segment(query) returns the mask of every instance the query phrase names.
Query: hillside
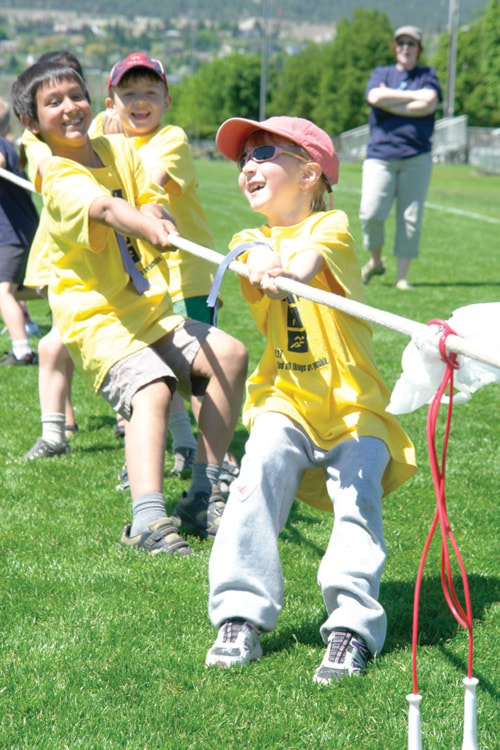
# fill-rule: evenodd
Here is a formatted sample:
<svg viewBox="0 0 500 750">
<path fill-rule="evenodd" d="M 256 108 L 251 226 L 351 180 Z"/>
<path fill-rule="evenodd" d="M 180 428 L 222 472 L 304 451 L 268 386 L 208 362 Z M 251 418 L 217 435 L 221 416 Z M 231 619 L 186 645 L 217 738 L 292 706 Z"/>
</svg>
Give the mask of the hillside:
<svg viewBox="0 0 500 750">
<path fill-rule="evenodd" d="M 141 7 L 141 15 L 169 19 L 176 19 L 193 15 L 198 21 L 213 20 L 235 23 L 240 19 L 264 14 L 266 7 L 270 16 L 299 23 L 313 23 L 325 25 L 334 25 L 344 18 L 351 18 L 354 9 L 368 6 L 387 14 L 395 26 L 406 23 L 417 24 L 430 33 L 440 33 L 447 29 L 450 0 L 409 0 L 397 3 L 392 0 L 374 0 L 367 4 L 366 0 L 316 0 L 312 3 L 305 3 L 301 0 L 226 0 L 221 4 L 211 0 L 167 0 L 160 5 L 148 2 Z M 81 14 L 82 4 L 80 0 L 3 0 L 0 15 L 14 11 L 21 11 L 28 16 L 34 11 L 63 11 Z M 137 17 L 137 0 L 88 0 L 85 4 L 85 16 L 108 16 L 130 18 Z M 459 23 L 463 24 L 477 17 L 488 6 L 488 0 L 460 0 Z"/>
</svg>

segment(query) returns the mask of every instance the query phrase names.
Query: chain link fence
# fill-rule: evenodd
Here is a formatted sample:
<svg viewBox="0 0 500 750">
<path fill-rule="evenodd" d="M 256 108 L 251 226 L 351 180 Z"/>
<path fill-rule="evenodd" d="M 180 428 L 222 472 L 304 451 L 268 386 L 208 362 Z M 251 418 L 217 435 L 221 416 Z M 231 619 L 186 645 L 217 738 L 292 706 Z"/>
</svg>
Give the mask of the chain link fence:
<svg viewBox="0 0 500 750">
<path fill-rule="evenodd" d="M 468 163 L 474 166 L 479 170 L 487 173 L 500 174 L 500 129 L 489 128 L 469 127 L 467 123 L 467 115 L 445 118 L 436 121 L 432 142 L 433 146 L 433 158 L 436 163 Z M 365 158 L 370 126 L 366 125 L 347 131 L 332 139 L 340 160 L 348 162 L 359 162 Z"/>
</svg>

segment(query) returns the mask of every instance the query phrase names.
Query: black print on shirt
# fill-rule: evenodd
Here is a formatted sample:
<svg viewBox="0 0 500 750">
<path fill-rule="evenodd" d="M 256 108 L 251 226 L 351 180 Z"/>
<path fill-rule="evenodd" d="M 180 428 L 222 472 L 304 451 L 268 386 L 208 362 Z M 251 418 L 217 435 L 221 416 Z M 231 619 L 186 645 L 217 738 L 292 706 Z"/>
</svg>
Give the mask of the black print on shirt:
<svg viewBox="0 0 500 750">
<path fill-rule="evenodd" d="M 288 342 L 288 351 L 296 353 L 304 353 L 308 352 L 308 348 L 307 335 L 302 323 L 298 306 L 297 298 L 293 295 L 289 295 L 286 300 L 287 306 L 287 320 Z"/>
<path fill-rule="evenodd" d="M 131 240 L 128 236 L 123 235 L 125 240 L 128 252 L 131 258 L 135 264 L 140 263 L 140 257 L 137 252 Z M 123 198 L 122 189 L 117 189 L 112 191 L 113 197 Z"/>
</svg>

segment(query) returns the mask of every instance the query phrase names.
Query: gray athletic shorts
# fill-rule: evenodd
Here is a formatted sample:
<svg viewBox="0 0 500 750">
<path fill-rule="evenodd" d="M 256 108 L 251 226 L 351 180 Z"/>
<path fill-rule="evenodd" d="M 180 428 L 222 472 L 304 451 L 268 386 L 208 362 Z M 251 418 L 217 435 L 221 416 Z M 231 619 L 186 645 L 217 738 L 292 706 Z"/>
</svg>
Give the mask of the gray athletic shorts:
<svg viewBox="0 0 500 750">
<path fill-rule="evenodd" d="M 0 247 L 0 282 L 6 282 L 15 283 L 19 286 L 22 285 L 25 275 L 29 249 L 20 245 L 4 245 Z"/>
<path fill-rule="evenodd" d="M 215 330 L 212 326 L 187 318 L 182 324 L 151 345 L 131 355 L 125 357 L 110 368 L 99 391 L 109 404 L 128 421 L 132 412 L 131 402 L 136 392 L 141 388 L 155 381 L 164 380 L 172 392 L 178 389 L 184 396 L 201 395 L 206 391 L 207 379 L 198 377 L 192 377 L 190 372 L 191 366 L 200 348 L 210 333 Z"/>
</svg>

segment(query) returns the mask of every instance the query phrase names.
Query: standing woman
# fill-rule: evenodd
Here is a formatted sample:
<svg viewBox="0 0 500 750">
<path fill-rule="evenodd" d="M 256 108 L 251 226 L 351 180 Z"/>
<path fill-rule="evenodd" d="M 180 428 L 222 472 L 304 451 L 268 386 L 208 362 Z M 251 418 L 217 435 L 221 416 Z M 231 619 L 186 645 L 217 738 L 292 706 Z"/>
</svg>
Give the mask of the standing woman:
<svg viewBox="0 0 500 750">
<path fill-rule="evenodd" d="M 402 26 L 395 31 L 392 44 L 396 57 L 396 65 L 376 67 L 372 72 L 366 90 L 367 100 L 371 107 L 369 115 L 370 134 L 363 171 L 360 217 L 362 223 L 364 248 L 372 255 L 362 270 L 363 281 L 366 285 L 374 275 L 383 275 L 386 270 L 382 257 L 384 238 L 384 224 L 388 217 L 392 204 L 396 198 L 396 230 L 394 253 L 397 259 L 397 273 L 396 288 L 402 290 L 412 289 L 406 278 L 411 261 L 418 256 L 423 209 L 432 171 L 432 149 L 431 138 L 434 127 L 434 113 L 442 98 L 441 89 L 435 70 L 429 67 L 418 67 L 418 60 L 423 50 L 422 31 L 414 26 Z"/>
</svg>

